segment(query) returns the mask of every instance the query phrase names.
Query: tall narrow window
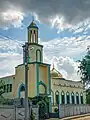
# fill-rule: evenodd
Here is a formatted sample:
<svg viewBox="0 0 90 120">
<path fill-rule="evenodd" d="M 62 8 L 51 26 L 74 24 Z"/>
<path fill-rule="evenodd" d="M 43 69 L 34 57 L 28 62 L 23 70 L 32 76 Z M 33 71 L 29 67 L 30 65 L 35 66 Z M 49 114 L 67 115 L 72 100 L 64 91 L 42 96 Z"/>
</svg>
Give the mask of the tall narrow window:
<svg viewBox="0 0 90 120">
<path fill-rule="evenodd" d="M 82 105 L 83 103 L 83 96 L 82 92 L 80 96 L 81 102 Z"/>
<path fill-rule="evenodd" d="M 31 38 L 30 42 L 32 43 L 32 30 L 30 36 Z"/>
<path fill-rule="evenodd" d="M 41 52 L 38 48 L 36 51 L 36 60 L 37 62 L 41 62 Z"/>
<path fill-rule="evenodd" d="M 76 103 L 79 104 L 79 95 L 80 94 L 76 93 Z"/>
<path fill-rule="evenodd" d="M 10 84 L 10 92 L 12 92 L 12 84 Z"/>
<path fill-rule="evenodd" d="M 67 104 L 70 104 L 70 97 L 69 92 L 66 93 L 67 99 Z"/>
<path fill-rule="evenodd" d="M 56 103 L 58 106 L 59 102 L 59 92 L 57 91 L 55 93 Z"/>
<path fill-rule="evenodd" d="M 65 96 L 63 90 L 61 93 L 61 103 L 64 104 L 65 104 Z"/>
<path fill-rule="evenodd" d="M 74 93 L 72 92 L 71 96 L 72 104 L 75 104 Z"/>
<path fill-rule="evenodd" d="M 34 43 L 36 43 L 36 33 L 34 29 Z"/>
</svg>

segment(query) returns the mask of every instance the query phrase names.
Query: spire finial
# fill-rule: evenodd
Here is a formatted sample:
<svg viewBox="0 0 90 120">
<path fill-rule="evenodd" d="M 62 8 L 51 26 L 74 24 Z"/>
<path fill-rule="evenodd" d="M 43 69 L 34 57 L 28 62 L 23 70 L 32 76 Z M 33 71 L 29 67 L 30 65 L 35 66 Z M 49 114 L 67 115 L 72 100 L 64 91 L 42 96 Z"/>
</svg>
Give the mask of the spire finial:
<svg viewBox="0 0 90 120">
<path fill-rule="evenodd" d="M 54 68 L 54 62 L 53 64 L 53 70 Z"/>
<path fill-rule="evenodd" d="M 34 20 L 34 16 L 32 14 L 32 23 Z"/>
</svg>

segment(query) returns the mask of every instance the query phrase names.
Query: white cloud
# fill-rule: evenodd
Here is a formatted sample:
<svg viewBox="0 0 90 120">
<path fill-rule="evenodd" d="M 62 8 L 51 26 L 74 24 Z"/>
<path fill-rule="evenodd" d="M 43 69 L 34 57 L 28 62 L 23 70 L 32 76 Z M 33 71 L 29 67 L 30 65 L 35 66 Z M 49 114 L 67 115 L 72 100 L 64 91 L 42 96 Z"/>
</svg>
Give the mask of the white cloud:
<svg viewBox="0 0 90 120">
<path fill-rule="evenodd" d="M 42 42 L 39 38 L 39 40 L 44 46 L 44 61 L 51 64 L 55 63 L 56 68 L 62 73 L 65 78 L 75 80 L 79 80 L 79 76 L 77 76 L 77 64 L 78 64 L 74 59 L 78 60 L 82 58 L 86 52 L 86 49 L 87 47 L 90 43 L 90 39 L 89 35 L 88 37 L 84 35 L 77 38 L 73 37 L 70 38 L 56 39 L 46 42 Z M 20 42 L 13 40 L 15 41 L 2 39 L 0 41 L 0 66 L 4 65 L 0 69 L 0 76 L 3 76 L 7 74 L 13 74 L 16 66 L 21 63 L 22 63 L 22 45 L 18 43 Z"/>
<path fill-rule="evenodd" d="M 17 9 L 16 6 L 15 6 L 9 2 L 7 2 L 3 1 L 3 4 L 1 5 L 3 5 L 0 9 L 0 27 L 5 29 L 9 29 L 7 28 L 12 26 L 18 28 L 16 27 L 20 27 L 24 24 L 22 22 L 23 20 L 25 15 L 21 9 L 19 9 L 21 8 L 17 6 Z"/>
<path fill-rule="evenodd" d="M 65 57 L 67 56 L 73 58 L 78 58 L 76 59 L 80 58 L 81 54 L 84 54 L 87 48 L 87 47 L 90 43 L 89 39 L 87 39 L 87 36 L 83 35 L 85 36 L 76 37 L 78 38 L 74 37 L 66 38 L 59 39 L 59 38 L 46 42 L 44 42 L 40 43 L 44 45 L 44 47 L 45 55 L 49 57 L 51 59 L 55 54 L 57 57 L 61 56 Z"/>
<path fill-rule="evenodd" d="M 6 11 L 1 13 L 2 18 L 3 22 L 3 24 L 6 24 L 6 26 L 11 24 L 15 27 L 21 27 L 22 26 L 22 22 L 24 14 L 16 10 L 10 9 Z"/>
<path fill-rule="evenodd" d="M 44 1 L 38 0 L 38 2 L 35 0 L 6 0 L 1 0 L 0 3 L 0 23 L 3 25 L 9 24 L 11 22 L 12 25 L 13 23 L 10 21 L 12 20 L 15 22 L 14 26 L 18 26 L 17 24 L 18 22 L 19 26 L 21 25 L 23 18 L 23 12 L 26 16 L 26 14 L 31 13 L 35 13 L 36 18 L 42 22 L 50 23 L 51 20 L 52 25 L 55 26 L 61 30 L 67 29 L 68 28 L 72 28 L 72 26 L 76 26 L 82 22 L 85 21 L 84 23 L 86 23 L 90 18 L 90 2 L 89 0 L 85 1 L 87 0 L 78 1 L 80 0 L 68 0 L 68 2 L 65 0 L 57 0 L 59 1 L 51 0 L 52 1 L 46 0 Z M 6 13 L 9 17 L 7 21 Z M 10 16 L 9 12 L 11 12 L 11 14 Z M 1 14 L 4 13 L 4 16 Z M 20 18 L 19 19 L 19 20 L 16 19 Z M 7 12 L 8 11 L 8 14 Z"/>
<path fill-rule="evenodd" d="M 51 19 L 52 27 L 56 27 L 57 28 L 57 32 L 59 35 L 61 31 L 67 30 L 71 32 L 73 32 L 73 34 L 81 33 L 84 34 L 84 32 L 88 31 L 90 28 L 90 23 L 89 25 L 90 21 L 90 18 L 84 20 L 79 22 L 79 23 L 74 24 L 76 25 L 69 23 L 67 23 L 64 17 L 61 17 L 57 16 L 53 19 Z"/>
<path fill-rule="evenodd" d="M 0 67 L 1 65 L 0 70 L 0 77 L 7 75 L 10 75 L 15 73 L 15 68 L 17 65 L 22 63 L 22 49 L 21 44 L 16 41 L 1 39 L 0 40 Z"/>
<path fill-rule="evenodd" d="M 51 64 L 55 63 L 56 67 L 63 75 L 65 77 L 68 79 L 76 80 L 80 80 L 80 75 L 77 75 L 78 65 L 78 63 L 74 61 L 76 60 L 76 61 L 81 59 L 85 55 L 87 47 L 90 43 L 90 38 L 84 35 L 85 36 L 81 36 L 77 38 L 73 37 L 70 38 L 56 39 L 46 42 L 42 42 L 40 43 L 44 45 L 44 49 L 45 61 Z"/>
</svg>

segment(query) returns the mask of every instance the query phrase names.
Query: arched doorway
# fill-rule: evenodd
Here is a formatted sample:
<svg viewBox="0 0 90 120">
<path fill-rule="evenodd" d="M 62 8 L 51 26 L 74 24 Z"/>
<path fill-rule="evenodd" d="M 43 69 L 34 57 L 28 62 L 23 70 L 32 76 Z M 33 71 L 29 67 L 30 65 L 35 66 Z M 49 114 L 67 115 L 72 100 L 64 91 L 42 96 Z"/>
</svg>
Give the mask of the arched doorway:
<svg viewBox="0 0 90 120">
<path fill-rule="evenodd" d="M 22 84 L 19 86 L 18 97 L 20 98 L 24 98 L 25 96 L 25 86 L 26 85 Z"/>
</svg>

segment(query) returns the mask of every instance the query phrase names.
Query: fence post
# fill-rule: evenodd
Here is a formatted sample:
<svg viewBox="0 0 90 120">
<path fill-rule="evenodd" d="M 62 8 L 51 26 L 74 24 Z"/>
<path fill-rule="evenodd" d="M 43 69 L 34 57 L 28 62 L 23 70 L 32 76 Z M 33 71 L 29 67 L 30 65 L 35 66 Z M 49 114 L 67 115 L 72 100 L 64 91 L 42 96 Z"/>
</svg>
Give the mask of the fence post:
<svg viewBox="0 0 90 120">
<path fill-rule="evenodd" d="M 15 118 L 15 120 L 16 120 L 16 106 L 14 106 Z"/>
<path fill-rule="evenodd" d="M 31 120 L 31 114 L 32 102 L 29 102 L 29 119 Z"/>
</svg>

